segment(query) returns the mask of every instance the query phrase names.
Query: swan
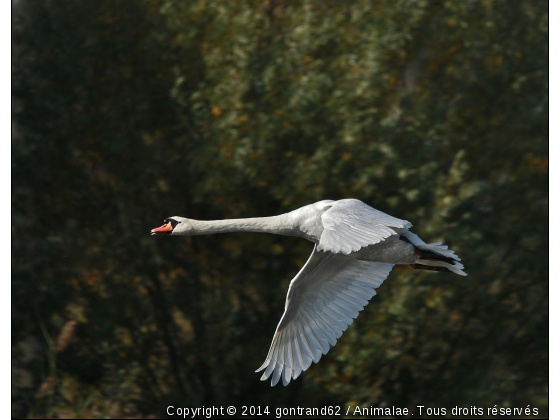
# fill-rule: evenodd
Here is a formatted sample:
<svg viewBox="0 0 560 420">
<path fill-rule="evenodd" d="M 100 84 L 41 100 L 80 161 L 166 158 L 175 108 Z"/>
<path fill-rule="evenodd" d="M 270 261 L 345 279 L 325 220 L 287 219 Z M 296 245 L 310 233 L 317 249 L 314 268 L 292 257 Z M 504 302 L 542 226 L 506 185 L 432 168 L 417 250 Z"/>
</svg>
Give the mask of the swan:
<svg viewBox="0 0 560 420">
<path fill-rule="evenodd" d="M 335 345 L 337 340 L 363 309 L 389 274 L 395 264 L 404 264 L 416 269 L 450 272 L 467 276 L 457 255 L 439 242 L 427 244 L 409 230 L 412 224 L 379 211 L 356 199 L 324 200 L 278 216 L 210 221 L 200 221 L 177 216 L 166 218 L 162 226 L 152 230 L 151 235 L 189 236 L 231 232 L 258 232 L 301 237 L 313 242 L 315 246 L 308 260 L 289 285 L 284 312 L 276 329 L 267 357 L 257 372 L 264 370 L 261 380 L 266 380 L 271 377 L 271 386 L 275 386 L 281 378 L 285 386 L 315 363 Z"/>
</svg>

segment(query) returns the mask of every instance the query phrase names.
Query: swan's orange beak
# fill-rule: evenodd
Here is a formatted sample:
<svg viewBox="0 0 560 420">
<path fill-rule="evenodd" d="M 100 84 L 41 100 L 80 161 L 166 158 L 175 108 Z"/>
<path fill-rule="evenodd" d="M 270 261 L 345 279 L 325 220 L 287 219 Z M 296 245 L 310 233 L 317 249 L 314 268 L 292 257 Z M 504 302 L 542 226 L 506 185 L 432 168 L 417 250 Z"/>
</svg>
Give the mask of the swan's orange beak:
<svg viewBox="0 0 560 420">
<path fill-rule="evenodd" d="M 168 222 L 166 223 L 160 227 L 152 229 L 151 231 L 151 235 L 165 234 L 169 234 L 172 232 L 173 228 L 171 222 Z"/>
</svg>

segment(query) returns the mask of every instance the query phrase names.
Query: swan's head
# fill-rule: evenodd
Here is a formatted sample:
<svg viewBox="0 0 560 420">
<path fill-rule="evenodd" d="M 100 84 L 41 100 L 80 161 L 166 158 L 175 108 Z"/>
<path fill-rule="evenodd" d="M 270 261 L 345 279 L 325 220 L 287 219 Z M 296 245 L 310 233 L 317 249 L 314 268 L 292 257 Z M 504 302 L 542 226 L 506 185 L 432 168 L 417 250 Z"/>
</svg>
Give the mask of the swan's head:
<svg viewBox="0 0 560 420">
<path fill-rule="evenodd" d="M 181 235 L 185 236 L 189 234 L 194 228 L 191 220 L 189 219 L 177 216 L 173 216 L 165 219 L 163 225 L 157 228 L 151 229 L 151 235 Z"/>
</svg>

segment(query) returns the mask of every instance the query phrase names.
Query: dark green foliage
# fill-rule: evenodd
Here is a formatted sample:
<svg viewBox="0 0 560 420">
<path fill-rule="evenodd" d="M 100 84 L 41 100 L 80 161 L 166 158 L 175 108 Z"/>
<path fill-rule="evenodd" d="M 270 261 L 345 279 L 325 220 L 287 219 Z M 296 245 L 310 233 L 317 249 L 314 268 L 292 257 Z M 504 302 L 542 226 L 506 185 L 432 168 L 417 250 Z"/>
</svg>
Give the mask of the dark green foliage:
<svg viewBox="0 0 560 420">
<path fill-rule="evenodd" d="M 13 407 L 15 416 L 164 416 L 166 406 L 255 405 L 278 407 L 342 405 L 425 407 L 538 407 L 540 417 L 548 413 L 548 9 L 545 1 L 271 1 L 58 1 L 20 0 L 14 8 L 13 269 L 12 289 Z M 256 234 L 233 234 L 191 238 L 151 238 L 148 231 L 170 215 L 212 219 L 274 215 L 320 200 L 353 197 L 414 224 L 413 230 L 428 242 L 443 241 L 462 257 L 469 278 L 397 267 L 372 302 L 328 354 L 290 386 L 271 389 L 253 372 L 264 360 L 283 307 L 288 283 L 308 257 L 313 245 L 300 239 Z M 65 349 L 57 348 L 57 336 L 69 321 L 78 321 Z"/>
</svg>

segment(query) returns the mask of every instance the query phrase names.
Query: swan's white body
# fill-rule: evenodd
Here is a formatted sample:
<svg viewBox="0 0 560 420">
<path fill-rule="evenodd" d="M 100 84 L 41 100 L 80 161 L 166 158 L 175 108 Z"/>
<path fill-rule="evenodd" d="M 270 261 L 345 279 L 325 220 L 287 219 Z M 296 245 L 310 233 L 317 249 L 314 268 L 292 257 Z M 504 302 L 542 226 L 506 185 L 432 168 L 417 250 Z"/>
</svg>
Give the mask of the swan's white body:
<svg viewBox="0 0 560 420">
<path fill-rule="evenodd" d="M 265 380 L 272 376 L 272 387 L 281 379 L 284 385 L 295 379 L 314 362 L 318 362 L 322 354 L 326 354 L 348 326 L 374 295 L 395 264 L 409 264 L 416 268 L 453 272 L 465 276 L 457 256 L 440 243 L 426 244 L 416 235 L 408 230 L 412 225 L 407 221 L 395 218 L 354 199 L 337 200 L 324 200 L 279 216 L 215 221 L 200 221 L 178 217 L 169 218 L 162 227 L 152 230 L 152 234 L 164 234 L 188 236 L 238 231 L 271 233 L 305 238 L 316 244 L 308 261 L 292 281 L 289 288 L 284 313 L 277 328 L 265 363 L 256 371 L 265 370 L 260 380 Z"/>
</svg>

